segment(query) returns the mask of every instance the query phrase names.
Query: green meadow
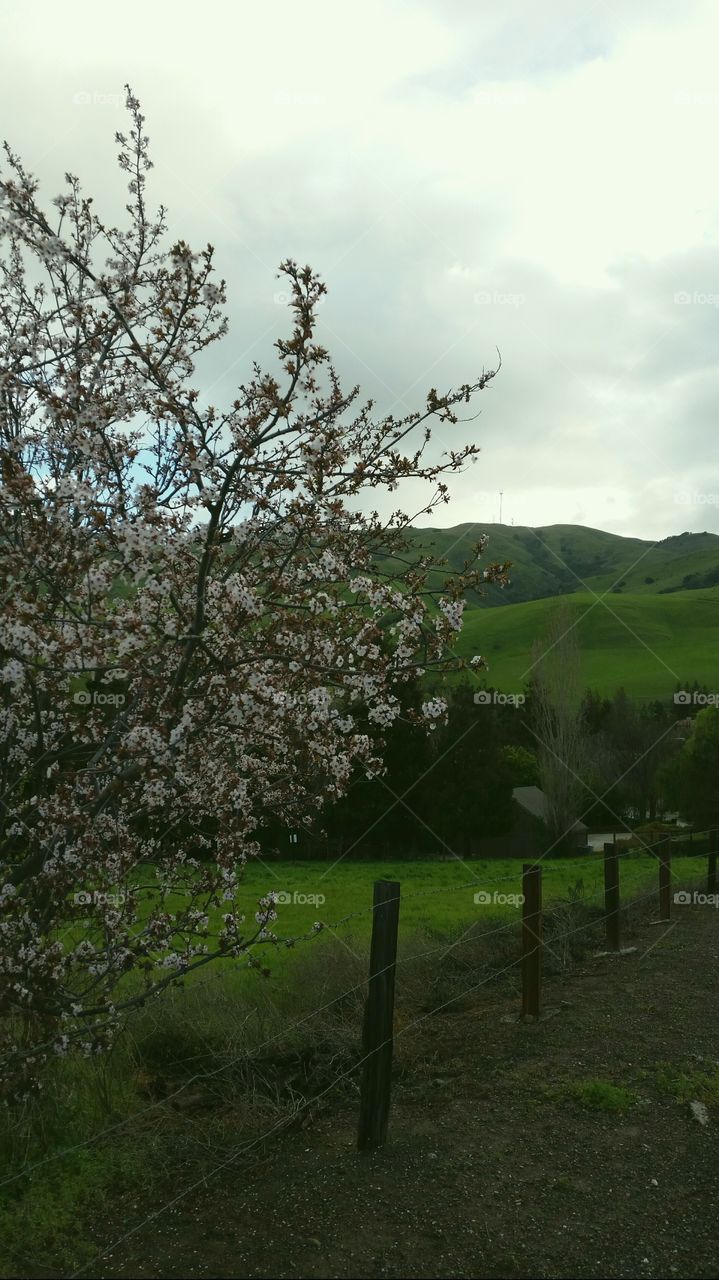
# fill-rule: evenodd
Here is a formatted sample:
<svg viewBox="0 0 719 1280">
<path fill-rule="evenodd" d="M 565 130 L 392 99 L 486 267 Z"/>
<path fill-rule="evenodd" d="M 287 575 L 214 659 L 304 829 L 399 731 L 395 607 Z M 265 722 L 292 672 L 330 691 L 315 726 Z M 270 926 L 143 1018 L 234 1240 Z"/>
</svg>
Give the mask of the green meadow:
<svg viewBox="0 0 719 1280">
<path fill-rule="evenodd" d="M 372 919 L 373 885 L 378 878 L 400 883 L 399 950 L 411 939 L 428 934 L 453 940 L 462 932 L 474 938 L 486 930 L 520 920 L 520 911 L 516 896 L 521 893 L 522 862 L 514 859 L 457 861 L 341 861 L 334 865 L 320 861 L 251 862 L 246 869 L 239 896 L 240 905 L 250 926 L 260 898 L 272 890 L 282 895 L 271 930 L 280 941 L 256 943 L 251 954 L 270 970 L 272 986 L 284 996 L 291 993 L 295 980 L 296 958 L 304 949 L 322 949 L 331 940 L 349 946 L 355 954 L 368 955 Z M 543 901 L 546 911 L 571 897 L 594 909 L 603 907 L 603 858 L 599 852 L 577 859 L 543 859 Z M 635 852 L 622 855 L 620 866 L 622 900 L 629 901 L 653 890 L 657 882 L 657 863 L 650 853 Z M 258 980 L 245 961 L 229 961 L 215 965 L 233 985 L 238 983 L 249 1000 Z M 706 857 L 674 859 L 676 882 L 702 878 L 706 871 Z M 187 976 L 187 984 L 207 978 L 207 968 Z M 316 921 L 324 926 L 317 934 L 313 932 Z M 474 902 L 477 893 L 483 894 L 481 902 Z M 169 905 L 179 905 L 177 897 Z"/>
<path fill-rule="evenodd" d="M 562 598 L 575 626 L 579 646 L 582 684 L 610 696 L 621 686 L 633 696 L 650 699 L 671 697 L 677 686 L 690 688 L 693 681 L 719 691 L 719 588 L 713 588 L 669 594 L 609 594 L 604 597 L 582 591 Z M 479 653 L 488 660 L 487 683 L 502 690 L 520 692 L 531 674 L 533 643 L 544 634 L 550 610 L 556 607 L 556 597 L 517 604 L 507 609 L 474 608 L 466 611 L 464 627 L 456 645 L 458 655 L 469 657 Z"/>
</svg>

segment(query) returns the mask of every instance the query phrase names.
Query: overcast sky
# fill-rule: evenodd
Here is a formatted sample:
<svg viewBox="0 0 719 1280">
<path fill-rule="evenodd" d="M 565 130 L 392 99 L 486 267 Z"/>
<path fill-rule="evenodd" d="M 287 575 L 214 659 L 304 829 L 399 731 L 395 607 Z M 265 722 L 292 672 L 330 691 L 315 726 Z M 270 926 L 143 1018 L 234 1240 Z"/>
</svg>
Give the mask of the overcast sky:
<svg viewBox="0 0 719 1280">
<path fill-rule="evenodd" d="M 249 375 L 252 358 L 271 363 L 273 341 L 290 328 L 275 270 L 285 256 L 313 265 L 329 288 L 318 331 L 348 387 L 358 380 L 381 412 L 417 409 L 431 386 L 441 391 L 472 379 L 502 356 L 502 373 L 476 401 L 482 415 L 464 431 L 482 447 L 479 463 L 451 482 L 452 501 L 434 520 L 445 525 L 497 519 L 499 489 L 504 491 L 503 521 L 535 526 L 569 521 L 652 539 L 687 530 L 719 530 L 718 348 L 719 324 L 719 77 L 717 0 L 482 3 L 478 0 L 242 1 L 84 3 L 4 2 L 2 19 L 2 132 L 39 178 L 48 204 L 68 169 L 77 174 L 107 221 L 120 220 L 125 180 L 116 169 L 114 131 L 124 127 L 123 84 L 129 80 L 145 111 L 153 159 L 149 194 L 168 205 L 173 237 L 216 246 L 219 271 L 228 281 L 231 333 L 204 370 L 206 392 L 220 406 Z"/>
</svg>

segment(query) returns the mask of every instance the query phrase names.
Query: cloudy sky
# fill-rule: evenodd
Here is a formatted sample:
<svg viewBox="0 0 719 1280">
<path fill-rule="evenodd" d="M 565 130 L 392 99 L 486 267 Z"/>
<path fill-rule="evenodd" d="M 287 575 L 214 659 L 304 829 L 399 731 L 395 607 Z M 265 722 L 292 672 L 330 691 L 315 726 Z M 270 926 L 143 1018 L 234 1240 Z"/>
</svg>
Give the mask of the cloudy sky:
<svg viewBox="0 0 719 1280">
<path fill-rule="evenodd" d="M 329 285 L 318 332 L 347 385 L 359 382 L 383 413 L 419 408 L 430 386 L 442 391 L 472 379 L 502 356 L 502 372 L 476 403 L 482 415 L 464 430 L 482 449 L 479 463 L 452 481 L 452 500 L 434 522 L 494 521 L 502 488 L 505 522 L 534 525 L 575 522 L 646 538 L 719 527 L 719 348 L 718 6 L 693 0 L 533 1 L 492 5 L 476 0 L 304 0 L 156 2 L 124 0 L 121 6 L 5 0 L 2 20 L 2 132 L 41 180 L 47 201 L 61 189 L 65 170 L 76 172 L 108 221 L 120 219 L 125 182 L 115 167 L 114 131 L 123 127 L 123 83 L 128 80 L 143 105 L 152 146 L 151 195 L 168 206 L 173 237 L 216 246 L 218 268 L 228 283 L 232 332 L 203 370 L 204 390 L 220 405 L 249 374 L 252 359 L 271 364 L 273 341 L 290 328 L 275 269 L 286 256 L 311 264 Z"/>
</svg>

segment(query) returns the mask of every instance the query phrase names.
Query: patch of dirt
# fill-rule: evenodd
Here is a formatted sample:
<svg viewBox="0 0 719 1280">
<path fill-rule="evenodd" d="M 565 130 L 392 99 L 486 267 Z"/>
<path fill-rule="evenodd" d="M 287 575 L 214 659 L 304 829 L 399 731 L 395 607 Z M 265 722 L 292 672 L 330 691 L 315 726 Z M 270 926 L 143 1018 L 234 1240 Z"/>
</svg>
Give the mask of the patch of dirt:
<svg viewBox="0 0 719 1280">
<path fill-rule="evenodd" d="M 717 1215 L 719 1107 L 709 1098 L 709 1125 L 703 1126 L 660 1082 L 662 1064 L 701 1074 L 714 1072 L 719 1056 L 717 1025 L 719 917 L 710 910 L 683 908 L 669 927 L 637 926 L 635 953 L 613 958 L 588 958 L 568 976 L 547 981 L 544 1000 L 556 1015 L 535 1023 L 511 1022 L 517 994 L 491 985 L 461 1003 L 461 1012 L 428 1018 L 413 1032 L 420 1054 L 399 1076 L 394 1089 L 388 1146 L 362 1157 L 355 1150 L 357 1107 L 331 1100 L 301 1129 L 277 1136 L 253 1162 L 230 1164 L 81 1274 L 109 1277 L 621 1277 L 719 1277 Z M 581 1105 L 572 1095 L 572 1086 L 595 1079 L 631 1092 L 632 1105 L 621 1111 Z M 98 1225 L 97 1250 L 141 1222 L 152 1206 L 118 1202 L 113 1222 Z M 167 1201 L 186 1188 L 168 1188 Z"/>
</svg>

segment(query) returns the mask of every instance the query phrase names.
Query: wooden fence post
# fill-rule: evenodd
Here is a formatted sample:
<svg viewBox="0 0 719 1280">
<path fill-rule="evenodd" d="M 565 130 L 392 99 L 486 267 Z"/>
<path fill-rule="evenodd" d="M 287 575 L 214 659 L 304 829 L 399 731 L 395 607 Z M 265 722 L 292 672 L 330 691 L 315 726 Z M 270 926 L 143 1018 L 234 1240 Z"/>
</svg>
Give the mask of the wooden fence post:
<svg viewBox="0 0 719 1280">
<path fill-rule="evenodd" d="M 540 864 L 523 864 L 522 890 L 524 899 L 523 904 L 522 929 L 522 1016 L 539 1016 L 541 1000 L 542 956 L 542 870 Z"/>
<path fill-rule="evenodd" d="M 605 895 L 606 941 L 608 950 L 615 952 L 620 952 L 620 908 L 619 863 L 616 843 L 604 842 L 604 881 Z"/>
<path fill-rule="evenodd" d="M 671 837 L 667 835 L 662 838 L 659 843 L 659 893 L 660 921 L 666 921 L 671 918 Z"/>
<path fill-rule="evenodd" d="M 707 891 L 707 895 L 715 895 L 717 891 L 717 831 L 712 829 L 709 833 L 709 853 L 708 858 Z"/>
<path fill-rule="evenodd" d="M 393 1043 L 393 1021 L 395 977 L 400 891 L 400 882 L 379 880 L 374 883 L 373 912 L 368 995 L 365 1007 L 362 1044 L 364 1057 L 361 1084 L 358 1136 L 358 1150 L 367 1151 L 386 1143 L 390 1102 Z"/>
</svg>

